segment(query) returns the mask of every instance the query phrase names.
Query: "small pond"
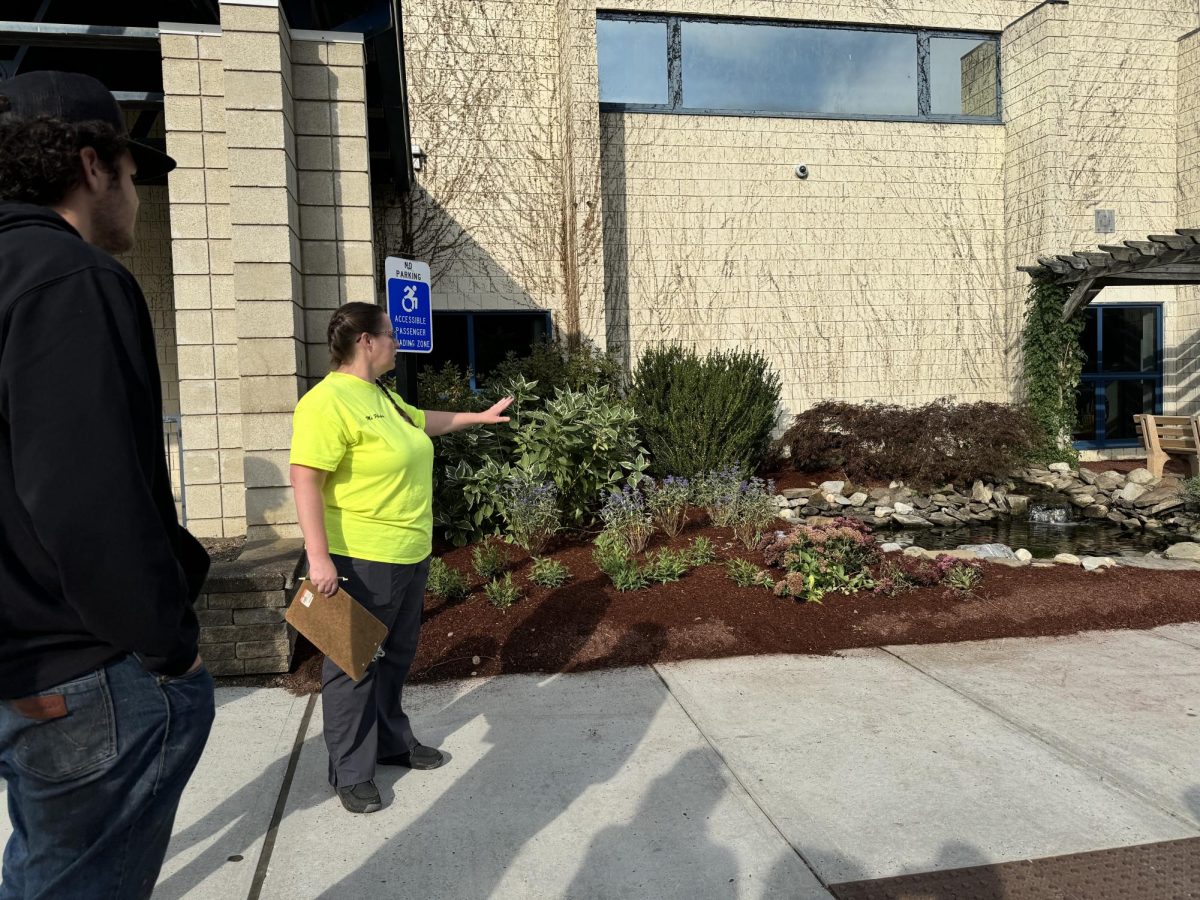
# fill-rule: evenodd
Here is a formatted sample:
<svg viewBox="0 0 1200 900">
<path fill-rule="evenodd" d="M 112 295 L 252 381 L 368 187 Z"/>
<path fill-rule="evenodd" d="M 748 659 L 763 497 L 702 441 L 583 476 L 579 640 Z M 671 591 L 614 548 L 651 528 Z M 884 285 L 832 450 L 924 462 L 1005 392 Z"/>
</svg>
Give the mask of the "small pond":
<svg viewBox="0 0 1200 900">
<path fill-rule="evenodd" d="M 1163 534 L 1124 529 L 1108 520 L 1084 519 L 1060 494 L 1028 492 L 1031 499 L 1028 517 L 997 519 L 991 522 L 972 523 L 956 528 L 929 528 L 880 530 L 878 538 L 905 544 L 914 544 L 929 549 L 951 549 L 963 544 L 1002 543 L 1014 549 L 1025 548 L 1036 558 L 1050 558 L 1060 553 L 1070 553 L 1079 556 L 1102 556 L 1137 555 L 1165 549 L 1174 540 L 1186 539 L 1186 535 L 1171 537 Z"/>
</svg>

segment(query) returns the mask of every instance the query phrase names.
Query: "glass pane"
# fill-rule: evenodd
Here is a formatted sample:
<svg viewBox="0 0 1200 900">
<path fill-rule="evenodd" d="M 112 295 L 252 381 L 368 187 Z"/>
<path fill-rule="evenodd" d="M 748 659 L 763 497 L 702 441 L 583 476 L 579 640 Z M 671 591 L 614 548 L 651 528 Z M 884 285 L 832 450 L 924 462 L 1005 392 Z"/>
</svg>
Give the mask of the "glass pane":
<svg viewBox="0 0 1200 900">
<path fill-rule="evenodd" d="M 478 383 L 484 383 L 488 374 L 502 361 L 510 349 L 518 356 L 527 355 L 536 341 L 547 338 L 546 317 L 541 314 L 495 315 L 475 314 L 475 358 Z"/>
<path fill-rule="evenodd" d="M 1091 442 L 1097 440 L 1096 425 L 1096 391 L 1094 383 L 1084 382 L 1080 386 L 1077 396 L 1077 419 L 1075 428 L 1072 436 L 1074 441 L 1086 441 Z"/>
<path fill-rule="evenodd" d="M 1155 390 L 1155 381 L 1151 380 L 1108 381 L 1105 387 L 1106 402 L 1105 435 L 1106 441 L 1123 440 L 1133 440 L 1137 438 L 1133 415 L 1154 412 Z"/>
<path fill-rule="evenodd" d="M 598 19 L 596 23 L 600 102 L 665 105 L 668 100 L 667 73 L 667 28 L 664 22 Z"/>
<path fill-rule="evenodd" d="M 1084 355 L 1083 368 L 1084 373 L 1098 373 L 1098 350 L 1097 309 L 1089 306 L 1085 311 L 1084 325 L 1080 338 L 1080 345 Z"/>
<path fill-rule="evenodd" d="M 683 103 L 687 108 L 837 114 L 917 115 L 917 55 L 915 34 L 728 23 L 684 22 L 682 26 L 682 59 Z"/>
<path fill-rule="evenodd" d="M 1157 309 L 1152 307 L 1127 307 L 1123 308 L 1102 308 L 1103 322 L 1103 367 L 1105 372 L 1155 372 L 1157 367 Z"/>
<path fill-rule="evenodd" d="M 991 39 L 931 37 L 930 42 L 930 74 L 931 112 L 937 114 L 996 116 L 997 74 L 997 42 Z"/>
</svg>

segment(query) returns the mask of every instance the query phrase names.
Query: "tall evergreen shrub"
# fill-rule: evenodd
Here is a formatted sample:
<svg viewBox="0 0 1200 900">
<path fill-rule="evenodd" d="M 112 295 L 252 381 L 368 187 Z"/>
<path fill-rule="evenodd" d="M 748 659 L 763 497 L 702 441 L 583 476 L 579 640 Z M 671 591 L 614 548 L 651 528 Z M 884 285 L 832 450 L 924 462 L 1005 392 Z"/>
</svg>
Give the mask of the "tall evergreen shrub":
<svg viewBox="0 0 1200 900">
<path fill-rule="evenodd" d="M 736 466 L 748 472 L 756 469 L 764 457 L 779 414 L 780 379 L 765 357 L 757 351 L 719 351 L 702 356 L 693 349 L 672 344 L 648 348 L 638 362 L 629 396 L 651 461 L 651 472 L 658 476 L 691 476 L 699 472 Z"/>
</svg>

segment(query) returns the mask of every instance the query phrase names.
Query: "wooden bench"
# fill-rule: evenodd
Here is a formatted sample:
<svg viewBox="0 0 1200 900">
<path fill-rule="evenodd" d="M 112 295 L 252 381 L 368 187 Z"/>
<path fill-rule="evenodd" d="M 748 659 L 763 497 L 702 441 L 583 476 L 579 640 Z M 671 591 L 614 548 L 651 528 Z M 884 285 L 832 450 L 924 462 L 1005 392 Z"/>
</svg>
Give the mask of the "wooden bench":
<svg viewBox="0 0 1200 900">
<path fill-rule="evenodd" d="M 1147 468 L 1155 477 L 1162 477 L 1164 466 L 1170 457 L 1175 456 L 1187 459 L 1191 476 L 1200 474 L 1200 456 L 1197 451 L 1200 446 L 1200 416 L 1168 416 L 1144 414 L 1134 416 L 1137 431 L 1142 440 L 1147 456 Z"/>
</svg>

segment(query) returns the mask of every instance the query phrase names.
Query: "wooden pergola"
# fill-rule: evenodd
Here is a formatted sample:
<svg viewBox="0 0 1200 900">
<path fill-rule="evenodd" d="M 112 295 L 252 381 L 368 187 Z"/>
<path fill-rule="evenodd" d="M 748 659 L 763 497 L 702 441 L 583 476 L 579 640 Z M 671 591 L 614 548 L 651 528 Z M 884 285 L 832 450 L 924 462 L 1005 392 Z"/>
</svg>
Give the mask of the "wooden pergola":
<svg viewBox="0 0 1200 900">
<path fill-rule="evenodd" d="M 1039 257 L 1037 266 L 1018 266 L 1019 270 L 1038 280 L 1071 287 L 1071 292 L 1063 308 L 1063 319 L 1068 319 L 1094 299 L 1103 288 L 1110 286 L 1132 286 L 1200 284 L 1200 229 L 1177 229 L 1173 235 L 1150 235 L 1146 241 L 1125 241 L 1119 245 L 1100 245 L 1095 252 L 1084 251 L 1050 257 Z"/>
</svg>

